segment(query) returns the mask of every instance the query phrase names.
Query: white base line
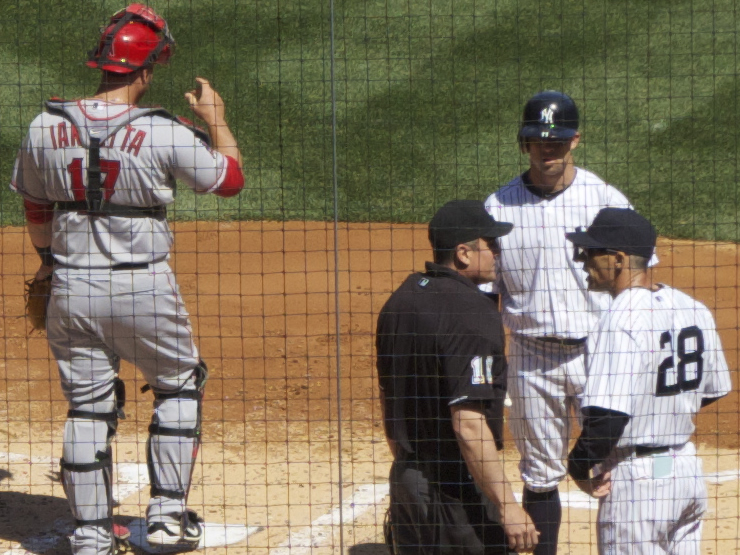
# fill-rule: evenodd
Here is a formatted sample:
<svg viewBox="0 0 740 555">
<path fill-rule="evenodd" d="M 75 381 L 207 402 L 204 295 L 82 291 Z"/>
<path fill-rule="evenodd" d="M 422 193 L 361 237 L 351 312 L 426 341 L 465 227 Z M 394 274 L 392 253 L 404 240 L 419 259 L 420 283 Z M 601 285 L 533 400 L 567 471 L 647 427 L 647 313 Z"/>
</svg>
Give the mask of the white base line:
<svg viewBox="0 0 740 555">
<path fill-rule="evenodd" d="M 298 555 L 309 554 L 313 548 L 328 545 L 332 540 L 332 528 L 340 524 L 348 524 L 353 522 L 370 509 L 382 502 L 389 492 L 389 484 L 366 484 L 358 487 L 350 499 L 344 502 L 341 510 L 337 507 L 316 519 L 309 525 L 299 529 L 293 533 L 277 549 L 270 551 L 274 555 Z M 49 530 L 42 531 L 39 535 L 24 539 L 22 544 L 16 543 L 1 555 L 24 555 L 30 553 L 40 553 L 51 549 L 65 536 L 72 532 L 73 526 L 69 519 L 56 519 Z M 136 463 L 122 463 L 113 465 L 117 480 L 114 486 L 114 498 L 120 500 L 148 486 L 148 472 L 146 464 Z M 598 509 L 598 501 L 578 490 L 561 492 L 561 502 L 564 507 L 593 510 Z M 0 463 L 21 462 L 58 466 L 59 459 L 50 457 L 31 457 L 14 453 L 0 452 Z M 740 469 L 705 473 L 705 480 L 710 484 L 718 485 L 724 482 L 740 480 Z M 263 528 L 228 525 L 213 525 L 225 528 L 223 534 L 228 531 L 235 536 L 224 544 L 233 543 L 261 530 Z M 521 502 L 521 493 L 515 493 L 517 500 Z"/>
<path fill-rule="evenodd" d="M 381 503 L 389 492 L 389 484 L 368 484 L 358 487 L 351 499 L 343 504 L 342 518 L 340 519 L 340 511 L 337 507 L 313 521 L 310 525 L 299 529 L 291 534 L 278 548 L 271 551 L 271 555 L 300 555 L 309 554 L 313 548 L 329 545 L 332 539 L 332 527 L 353 522 L 372 507 Z M 560 497 L 563 508 L 598 510 L 598 500 L 579 490 L 562 491 Z M 740 479 L 740 469 L 704 474 L 708 483 L 714 484 Z M 514 496 L 521 502 L 521 493 L 517 492 Z"/>
<path fill-rule="evenodd" d="M 20 543 L 15 543 L 1 555 L 27 555 L 31 553 L 43 553 L 54 547 L 75 529 L 71 518 L 61 518 L 55 520 L 48 529 L 40 531 L 38 535 L 26 538 Z M 147 465 L 142 463 L 114 463 L 113 467 L 115 478 L 113 489 L 114 500 L 122 500 L 150 485 Z M 261 531 L 262 527 L 254 527 L 232 524 L 205 523 L 204 537 L 199 548 L 224 546 L 242 541 L 252 534 Z M 41 465 L 49 465 L 56 469 L 59 464 L 59 458 L 30 456 L 0 451 L 0 463 L 23 463 Z M 130 523 L 133 544 L 138 540 L 138 545 L 143 551 L 157 553 L 157 550 L 151 550 L 145 540 L 146 526 L 142 519 L 136 519 Z"/>
<path fill-rule="evenodd" d="M 718 485 L 724 482 L 732 481 L 736 481 L 740 479 L 740 469 L 731 470 L 709 473 L 705 473 L 704 477 L 708 483 L 714 485 Z"/>
<path fill-rule="evenodd" d="M 203 536 L 196 549 L 215 548 L 242 542 L 252 534 L 262 531 L 262 527 L 251 527 L 235 524 L 222 524 L 206 522 L 203 525 Z M 165 554 L 183 551 L 182 546 L 169 546 L 155 547 L 148 544 L 146 538 L 146 523 L 144 519 L 135 519 L 127 525 L 131 533 L 130 543 L 136 548 L 145 553 L 156 554 Z"/>
<path fill-rule="evenodd" d="M 276 549 L 270 551 L 271 555 L 297 555 L 310 554 L 313 548 L 330 544 L 332 540 L 332 528 L 341 524 L 346 524 L 354 522 L 364 513 L 382 502 L 389 492 L 389 484 L 366 484 L 358 487 L 350 499 L 344 502 L 341 509 L 337 507 L 313 521 L 310 525 L 301 528 L 294 532 Z"/>
</svg>

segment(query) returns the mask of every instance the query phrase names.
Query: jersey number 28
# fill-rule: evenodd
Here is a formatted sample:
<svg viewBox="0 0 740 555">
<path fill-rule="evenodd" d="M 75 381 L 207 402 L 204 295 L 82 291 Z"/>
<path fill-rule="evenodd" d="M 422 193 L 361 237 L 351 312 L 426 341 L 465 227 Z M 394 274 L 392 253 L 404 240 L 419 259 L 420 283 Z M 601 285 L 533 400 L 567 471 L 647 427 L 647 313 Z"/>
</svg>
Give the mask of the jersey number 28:
<svg viewBox="0 0 740 555">
<path fill-rule="evenodd" d="M 658 368 L 658 375 L 656 396 L 669 396 L 676 395 L 684 391 L 691 391 L 697 389 L 701 383 L 703 368 L 704 341 L 701 329 L 696 326 L 691 326 L 680 330 L 677 340 L 677 353 L 679 361 L 676 365 L 673 354 L 663 360 Z M 668 331 L 661 333 L 660 342 L 661 350 L 667 345 L 671 346 L 672 334 Z M 694 338 L 693 350 L 686 352 L 686 341 Z M 689 379 L 687 369 L 690 364 L 689 371 L 693 377 Z"/>
</svg>

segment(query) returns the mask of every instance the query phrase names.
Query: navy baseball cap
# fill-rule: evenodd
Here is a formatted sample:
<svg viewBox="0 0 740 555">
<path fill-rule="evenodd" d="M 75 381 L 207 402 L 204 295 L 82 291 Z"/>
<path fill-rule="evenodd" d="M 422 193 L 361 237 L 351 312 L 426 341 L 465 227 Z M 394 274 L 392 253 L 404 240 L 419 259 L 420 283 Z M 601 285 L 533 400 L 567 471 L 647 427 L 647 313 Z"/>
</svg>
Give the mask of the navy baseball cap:
<svg viewBox="0 0 740 555">
<path fill-rule="evenodd" d="M 436 213 L 429 224 L 429 240 L 435 250 L 454 250 L 458 245 L 472 241 L 479 238 L 495 238 L 506 235 L 514 228 L 512 223 L 496 221 L 486 210 L 483 202 L 474 200 L 453 200 L 442 206 Z"/>
<path fill-rule="evenodd" d="M 649 259 L 653 256 L 657 237 L 655 229 L 649 221 L 632 209 L 620 208 L 603 208 L 597 215 L 590 226 L 584 231 L 578 231 L 566 234 L 566 238 L 576 246 L 586 249 L 609 249 Z"/>
</svg>

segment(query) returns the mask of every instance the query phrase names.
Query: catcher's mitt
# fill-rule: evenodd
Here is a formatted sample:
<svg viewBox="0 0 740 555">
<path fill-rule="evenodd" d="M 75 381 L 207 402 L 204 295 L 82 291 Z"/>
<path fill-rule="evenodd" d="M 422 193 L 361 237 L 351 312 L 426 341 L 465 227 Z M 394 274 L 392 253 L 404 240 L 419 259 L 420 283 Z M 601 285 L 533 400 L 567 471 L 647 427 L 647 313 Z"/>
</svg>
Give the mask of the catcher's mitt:
<svg viewBox="0 0 740 555">
<path fill-rule="evenodd" d="M 51 289 L 52 274 L 41 280 L 31 279 L 25 282 L 26 287 L 25 291 L 26 311 L 26 315 L 34 330 L 46 330 L 46 315 Z"/>
<path fill-rule="evenodd" d="M 395 554 L 391 517 L 391 509 L 392 508 L 388 507 L 385 514 L 383 525 L 383 532 L 385 543 L 388 546 L 390 553 Z"/>
</svg>

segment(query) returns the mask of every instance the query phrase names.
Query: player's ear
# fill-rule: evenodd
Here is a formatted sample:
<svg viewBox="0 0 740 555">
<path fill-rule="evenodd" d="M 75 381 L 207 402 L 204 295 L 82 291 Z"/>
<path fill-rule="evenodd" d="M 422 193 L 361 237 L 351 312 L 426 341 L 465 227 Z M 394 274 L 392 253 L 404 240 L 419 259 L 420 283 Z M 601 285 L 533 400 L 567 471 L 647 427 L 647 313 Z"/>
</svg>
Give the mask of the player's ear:
<svg viewBox="0 0 740 555">
<path fill-rule="evenodd" d="M 457 267 L 462 268 L 467 268 L 471 263 L 471 256 L 470 254 L 472 250 L 468 245 L 464 244 L 459 244 L 455 250 L 455 262 Z"/>
<path fill-rule="evenodd" d="M 579 132 L 576 132 L 574 136 L 572 138 L 570 144 L 570 150 L 574 150 L 579 145 L 581 136 Z"/>
<path fill-rule="evenodd" d="M 150 85 L 153 77 L 153 69 L 150 65 L 149 67 L 145 67 L 138 70 L 139 74 L 142 84 L 146 85 Z"/>
<path fill-rule="evenodd" d="M 615 268 L 620 269 L 622 269 L 625 265 L 625 257 L 624 253 L 618 252 L 615 253 L 614 264 Z"/>
</svg>

